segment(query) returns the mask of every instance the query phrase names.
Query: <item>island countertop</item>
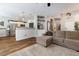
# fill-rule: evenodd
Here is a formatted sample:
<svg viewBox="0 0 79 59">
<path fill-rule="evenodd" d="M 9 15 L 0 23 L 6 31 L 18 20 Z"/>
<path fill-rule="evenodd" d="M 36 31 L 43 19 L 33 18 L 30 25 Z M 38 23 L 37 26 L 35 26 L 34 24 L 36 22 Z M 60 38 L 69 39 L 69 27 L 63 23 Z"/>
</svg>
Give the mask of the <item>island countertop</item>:
<svg viewBox="0 0 79 59">
<path fill-rule="evenodd" d="M 6 37 L 8 33 L 7 34 L 7 29 L 5 28 L 0 28 L 0 37 Z"/>
<path fill-rule="evenodd" d="M 27 29 L 33 29 L 34 31 L 34 28 L 30 28 L 24 27 L 16 27 L 16 30 L 20 30 Z"/>
<path fill-rule="evenodd" d="M 16 28 L 16 41 L 17 41 L 29 38 L 34 37 L 35 37 L 36 33 L 35 29 L 33 28 L 20 27 L 18 28 Z"/>
</svg>

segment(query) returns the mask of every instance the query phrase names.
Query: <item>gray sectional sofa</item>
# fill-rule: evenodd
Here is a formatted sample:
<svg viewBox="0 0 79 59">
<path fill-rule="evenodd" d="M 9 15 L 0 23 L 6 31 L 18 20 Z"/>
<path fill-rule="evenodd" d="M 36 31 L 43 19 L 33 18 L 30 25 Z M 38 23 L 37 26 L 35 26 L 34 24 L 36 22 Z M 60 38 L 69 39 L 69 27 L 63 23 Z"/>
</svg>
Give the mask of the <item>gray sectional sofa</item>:
<svg viewBox="0 0 79 59">
<path fill-rule="evenodd" d="M 53 43 L 60 45 L 65 47 L 70 48 L 74 50 L 79 51 L 79 32 L 73 31 L 58 31 L 54 33 L 53 36 Z"/>
</svg>

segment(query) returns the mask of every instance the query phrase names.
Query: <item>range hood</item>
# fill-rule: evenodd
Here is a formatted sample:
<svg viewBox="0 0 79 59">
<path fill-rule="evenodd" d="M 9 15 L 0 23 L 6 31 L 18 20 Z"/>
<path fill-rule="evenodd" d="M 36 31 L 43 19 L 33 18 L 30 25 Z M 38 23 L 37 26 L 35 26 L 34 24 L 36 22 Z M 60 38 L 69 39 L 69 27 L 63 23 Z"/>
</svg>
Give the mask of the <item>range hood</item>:
<svg viewBox="0 0 79 59">
<path fill-rule="evenodd" d="M 14 22 L 18 22 L 27 23 L 27 22 L 20 20 L 9 20 L 10 23 L 10 21 Z"/>
</svg>

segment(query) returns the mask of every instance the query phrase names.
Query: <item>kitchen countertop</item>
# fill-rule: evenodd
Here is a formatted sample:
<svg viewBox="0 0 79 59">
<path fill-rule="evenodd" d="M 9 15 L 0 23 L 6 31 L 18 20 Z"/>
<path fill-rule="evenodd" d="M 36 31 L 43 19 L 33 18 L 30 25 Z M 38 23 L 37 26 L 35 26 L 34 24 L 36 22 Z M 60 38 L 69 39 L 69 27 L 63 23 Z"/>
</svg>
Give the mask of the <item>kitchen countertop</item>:
<svg viewBox="0 0 79 59">
<path fill-rule="evenodd" d="M 33 29 L 34 30 L 36 28 L 32 28 L 22 27 L 17 27 L 16 30 L 20 30 L 27 29 Z"/>
</svg>

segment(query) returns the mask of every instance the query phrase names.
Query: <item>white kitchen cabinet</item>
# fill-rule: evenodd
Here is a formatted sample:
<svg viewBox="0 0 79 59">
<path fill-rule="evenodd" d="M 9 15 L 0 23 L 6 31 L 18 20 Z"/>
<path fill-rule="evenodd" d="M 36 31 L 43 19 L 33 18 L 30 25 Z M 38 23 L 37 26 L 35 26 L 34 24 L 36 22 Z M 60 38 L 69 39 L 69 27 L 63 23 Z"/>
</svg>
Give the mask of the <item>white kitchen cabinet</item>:
<svg viewBox="0 0 79 59">
<path fill-rule="evenodd" d="M 34 33 L 35 31 L 35 29 L 27 28 L 16 28 L 16 41 L 17 41 L 29 38 L 34 37 L 35 37 L 36 34 Z"/>
<path fill-rule="evenodd" d="M 0 37 L 6 37 L 7 36 L 7 32 L 6 29 L 0 29 Z"/>
</svg>

